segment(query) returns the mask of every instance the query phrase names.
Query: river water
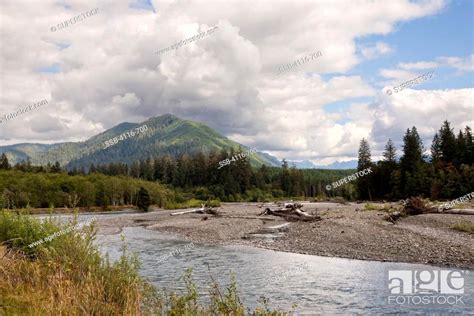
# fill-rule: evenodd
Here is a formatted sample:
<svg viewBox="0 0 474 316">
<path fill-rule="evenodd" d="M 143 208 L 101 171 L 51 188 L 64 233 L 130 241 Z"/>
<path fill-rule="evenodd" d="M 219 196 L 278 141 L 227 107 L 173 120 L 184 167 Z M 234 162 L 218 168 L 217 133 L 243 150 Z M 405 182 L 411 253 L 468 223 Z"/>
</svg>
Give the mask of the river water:
<svg viewBox="0 0 474 316">
<path fill-rule="evenodd" d="M 409 313 L 415 315 L 474 315 L 474 270 L 461 270 L 463 278 L 457 278 L 454 282 L 464 282 L 464 294 L 444 294 L 433 305 L 433 295 L 421 295 L 425 300 L 392 295 L 392 301 L 388 301 L 389 297 L 388 270 L 430 271 L 449 270 L 449 268 L 415 264 L 355 260 L 279 252 L 244 246 L 214 246 L 191 243 L 158 232 L 139 227 L 126 227 L 119 235 L 97 235 L 97 243 L 103 253 L 107 252 L 112 260 L 119 258 L 122 245 L 121 234 L 125 237 L 129 251 L 137 253 L 142 264 L 141 274 L 159 288 L 179 291 L 184 288 L 184 282 L 180 278 L 188 267 L 193 269 L 193 277 L 202 295 L 208 293 L 211 276 L 225 287 L 229 282 L 231 273 L 235 274 L 241 299 L 246 307 L 255 308 L 259 297 L 263 295 L 269 300 L 269 306 L 287 311 L 295 310 L 294 315 L 403 314 Z M 91 215 L 79 215 L 79 222 L 86 221 Z M 126 215 L 93 215 L 98 217 L 127 216 Z M 453 305 L 454 295 L 462 299 Z M 429 272 L 423 272 L 421 280 L 427 280 L 425 275 Z M 455 283 L 454 287 L 461 288 L 463 284 Z M 452 297 L 446 302 L 448 296 Z"/>
</svg>

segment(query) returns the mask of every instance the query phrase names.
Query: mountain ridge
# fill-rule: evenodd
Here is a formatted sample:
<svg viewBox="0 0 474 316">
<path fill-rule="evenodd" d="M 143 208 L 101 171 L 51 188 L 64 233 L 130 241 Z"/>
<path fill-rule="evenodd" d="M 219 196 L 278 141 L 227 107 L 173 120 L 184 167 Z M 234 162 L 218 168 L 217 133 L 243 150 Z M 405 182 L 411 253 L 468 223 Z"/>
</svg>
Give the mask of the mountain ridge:
<svg viewBox="0 0 474 316">
<path fill-rule="evenodd" d="M 115 162 L 131 163 L 135 161 L 166 155 L 177 156 L 181 154 L 193 154 L 199 152 L 209 153 L 213 151 L 230 150 L 246 150 L 250 148 L 227 138 L 203 123 L 189 120 L 185 120 L 171 114 L 165 114 L 160 116 L 150 118 L 140 123 L 122 122 L 111 128 L 82 141 L 47 144 L 23 143 L 4 146 L 0 146 L 0 153 L 6 153 L 10 161 L 14 163 L 29 159 L 33 165 L 43 165 L 57 161 L 68 168 L 79 167 L 88 167 L 92 164 L 105 164 Z M 107 148 L 102 148 L 105 142 L 130 130 L 144 125 L 148 127 L 147 131 L 133 136 Z M 257 166 L 264 164 L 271 166 L 279 166 L 278 159 L 266 153 L 257 152 L 249 158 L 252 165 Z"/>
</svg>

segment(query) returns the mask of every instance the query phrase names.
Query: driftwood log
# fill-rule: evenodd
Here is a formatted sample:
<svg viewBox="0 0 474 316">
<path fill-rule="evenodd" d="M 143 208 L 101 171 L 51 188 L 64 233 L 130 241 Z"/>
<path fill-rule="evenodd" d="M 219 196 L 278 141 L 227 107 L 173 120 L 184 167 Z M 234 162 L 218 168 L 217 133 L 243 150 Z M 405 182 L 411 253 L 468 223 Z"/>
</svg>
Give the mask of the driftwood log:
<svg viewBox="0 0 474 316">
<path fill-rule="evenodd" d="M 403 210 L 404 215 L 408 215 L 431 214 L 451 214 L 470 215 L 474 215 L 474 209 L 448 209 L 444 208 L 444 209 L 436 207 L 429 207 L 431 208 L 426 207 L 423 201 L 419 198 L 409 198 Z"/>
<path fill-rule="evenodd" d="M 385 220 L 395 223 L 399 218 L 403 217 L 424 214 L 447 214 L 470 215 L 474 215 L 474 209 L 441 209 L 437 207 L 426 207 L 424 202 L 421 198 L 413 197 L 409 198 L 401 211 L 393 212 L 385 216 Z"/>
<path fill-rule="evenodd" d="M 273 210 L 269 208 L 267 208 L 258 216 L 271 215 L 282 217 L 290 221 L 314 221 L 321 220 L 321 217 L 316 215 L 311 215 L 302 210 L 301 208 L 303 205 L 299 203 L 285 203 L 283 208 Z"/>
</svg>

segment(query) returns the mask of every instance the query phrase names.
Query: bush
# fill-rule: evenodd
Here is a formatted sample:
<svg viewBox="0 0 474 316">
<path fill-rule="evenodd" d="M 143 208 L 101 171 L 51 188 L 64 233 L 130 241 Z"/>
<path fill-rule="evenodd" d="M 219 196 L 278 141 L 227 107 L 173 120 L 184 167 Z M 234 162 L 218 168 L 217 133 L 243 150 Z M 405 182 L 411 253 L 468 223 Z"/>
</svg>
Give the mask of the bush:
<svg viewBox="0 0 474 316">
<path fill-rule="evenodd" d="M 451 226 L 451 228 L 458 231 L 465 232 L 472 234 L 474 234 L 474 223 L 470 222 L 461 222 Z"/>
<path fill-rule="evenodd" d="M 231 278 L 231 283 L 225 293 L 215 281 L 211 288 L 209 305 L 201 305 L 196 288 L 191 277 L 191 270 L 187 271 L 184 277 L 186 288 L 184 293 L 165 293 L 155 288 L 141 277 L 138 271 L 140 265 L 136 256 L 128 256 L 126 247 L 122 247 L 122 257 L 115 263 L 110 263 L 108 259 L 101 257 L 98 247 L 92 244 L 97 229 L 92 225 L 82 232 L 74 231 L 32 248 L 27 246 L 37 238 L 44 238 L 52 233 L 66 229 L 66 226 L 50 218 L 42 221 L 24 214 L 16 214 L 9 211 L 0 211 L 0 306 L 6 315 L 226 315 L 241 316 L 245 315 L 244 307 L 239 298 L 235 278 Z M 287 315 L 279 311 L 269 311 L 264 299 L 264 308 L 258 307 L 251 315 Z M 76 224 L 76 220 L 69 224 Z"/>
<path fill-rule="evenodd" d="M 141 209 L 146 212 L 151 204 L 149 192 L 145 189 L 142 187 L 141 187 L 138 193 L 137 202 L 137 206 Z"/>
<path fill-rule="evenodd" d="M 27 246 L 58 231 L 62 231 L 69 228 L 50 218 L 42 222 L 25 214 L 16 215 L 8 211 L 0 211 L 0 243 L 7 246 L 7 255 L 0 259 L 0 280 L 0 305 L 6 307 L 6 314 L 56 315 L 63 314 L 67 315 L 86 314 L 106 315 L 115 314 L 136 314 L 136 312 L 148 308 L 141 306 L 142 302 L 157 295 L 141 278 L 138 273 L 138 262 L 135 257 L 128 257 L 124 251 L 121 260 L 112 264 L 102 258 L 97 247 L 92 244 L 95 234 L 94 225 L 85 227 L 82 234 L 78 231 L 72 231 L 31 248 Z M 78 223 L 74 220 L 71 224 Z"/>
<path fill-rule="evenodd" d="M 220 200 L 210 200 L 206 201 L 195 199 L 191 199 L 187 201 L 182 203 L 172 202 L 174 201 L 168 201 L 165 205 L 165 209 L 177 209 L 194 208 L 198 208 L 202 206 L 203 205 L 210 207 L 219 207 L 221 204 Z"/>
<path fill-rule="evenodd" d="M 221 201 L 217 199 L 212 199 L 214 200 L 208 200 L 205 205 L 208 207 L 220 207 L 221 205 Z"/>
<path fill-rule="evenodd" d="M 379 210 L 380 208 L 380 207 L 374 204 L 370 203 L 366 203 L 364 209 L 367 210 Z"/>
</svg>

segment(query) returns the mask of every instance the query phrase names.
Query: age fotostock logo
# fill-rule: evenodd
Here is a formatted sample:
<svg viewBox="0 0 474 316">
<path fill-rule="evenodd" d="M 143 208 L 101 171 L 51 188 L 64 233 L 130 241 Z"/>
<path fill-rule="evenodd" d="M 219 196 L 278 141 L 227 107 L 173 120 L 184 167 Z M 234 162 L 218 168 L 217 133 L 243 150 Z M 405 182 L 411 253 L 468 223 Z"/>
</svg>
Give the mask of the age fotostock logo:
<svg viewBox="0 0 474 316">
<path fill-rule="evenodd" d="M 462 300 L 464 292 L 464 276 L 470 272 L 459 270 L 388 270 L 388 288 L 389 292 L 388 301 L 389 304 L 401 304 L 420 305 L 437 304 L 442 305 L 447 304 L 452 305 L 460 303 L 465 304 Z"/>
</svg>

